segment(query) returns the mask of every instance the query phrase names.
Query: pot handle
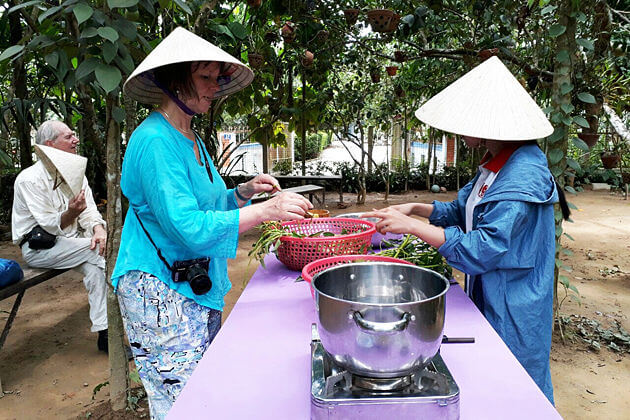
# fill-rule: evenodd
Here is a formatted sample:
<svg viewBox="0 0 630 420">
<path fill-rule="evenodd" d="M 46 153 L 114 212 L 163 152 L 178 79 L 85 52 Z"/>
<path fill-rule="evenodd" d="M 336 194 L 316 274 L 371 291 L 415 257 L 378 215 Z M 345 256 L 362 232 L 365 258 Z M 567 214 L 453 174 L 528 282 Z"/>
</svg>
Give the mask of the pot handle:
<svg viewBox="0 0 630 420">
<path fill-rule="evenodd" d="M 402 331 L 406 328 L 410 321 L 414 320 L 414 316 L 407 312 L 404 313 L 399 321 L 385 322 L 378 322 L 365 320 L 359 311 L 354 311 L 352 314 L 352 318 L 360 328 L 371 332 L 384 333 Z"/>
</svg>

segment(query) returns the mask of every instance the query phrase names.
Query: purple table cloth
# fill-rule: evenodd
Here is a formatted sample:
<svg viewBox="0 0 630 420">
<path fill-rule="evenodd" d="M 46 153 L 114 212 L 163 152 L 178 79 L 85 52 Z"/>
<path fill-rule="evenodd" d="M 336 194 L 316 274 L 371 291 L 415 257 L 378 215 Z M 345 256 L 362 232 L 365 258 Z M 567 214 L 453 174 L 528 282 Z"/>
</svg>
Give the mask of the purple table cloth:
<svg viewBox="0 0 630 420">
<path fill-rule="evenodd" d="M 168 419 L 308 419 L 310 415 L 310 356 L 311 324 L 316 321 L 316 312 L 307 282 L 294 282 L 299 274 L 286 268 L 273 256 L 266 256 L 266 269 L 259 267 L 240 297 L 233 310 L 209 348 L 169 413 Z M 440 353 L 460 388 L 460 405 L 461 419 L 556 419 L 561 418 L 500 338 L 459 286 L 455 285 L 447 292 L 445 334 L 452 337 L 475 337 L 475 344 L 442 344 Z"/>
</svg>

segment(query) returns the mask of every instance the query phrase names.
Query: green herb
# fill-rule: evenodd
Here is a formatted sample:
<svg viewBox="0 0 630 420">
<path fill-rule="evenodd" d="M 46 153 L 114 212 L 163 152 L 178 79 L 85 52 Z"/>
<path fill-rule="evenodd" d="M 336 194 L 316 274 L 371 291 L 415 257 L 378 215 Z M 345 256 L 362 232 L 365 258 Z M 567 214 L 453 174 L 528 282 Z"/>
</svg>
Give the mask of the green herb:
<svg viewBox="0 0 630 420">
<path fill-rule="evenodd" d="M 412 235 L 406 235 L 403 239 L 397 240 L 383 241 L 383 244 L 390 247 L 375 254 L 385 256 L 401 259 L 412 263 L 418 266 L 430 269 L 438 273 L 443 275 L 448 279 L 452 278 L 452 267 L 447 263 L 445 258 L 440 254 L 436 248 L 432 246 Z"/>
</svg>

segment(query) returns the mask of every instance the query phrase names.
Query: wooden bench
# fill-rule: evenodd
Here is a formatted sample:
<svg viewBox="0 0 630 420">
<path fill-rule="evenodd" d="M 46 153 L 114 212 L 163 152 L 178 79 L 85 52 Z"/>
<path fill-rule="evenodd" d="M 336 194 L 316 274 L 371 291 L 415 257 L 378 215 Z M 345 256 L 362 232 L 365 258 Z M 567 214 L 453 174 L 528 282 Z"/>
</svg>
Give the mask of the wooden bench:
<svg viewBox="0 0 630 420">
<path fill-rule="evenodd" d="M 29 288 L 35 286 L 45 281 L 55 277 L 69 270 L 67 269 L 45 269 L 27 268 L 23 270 L 24 272 L 24 278 L 20 281 L 4 288 L 0 289 L 0 301 L 18 294 L 2 332 L 0 336 L 0 350 L 1 350 L 7 337 L 20 305 L 25 292 Z M 0 397 L 3 395 L 1 379 L 0 377 Z"/>
<path fill-rule="evenodd" d="M 314 199 L 317 199 L 319 203 L 322 208 L 325 204 L 325 189 L 323 186 L 315 185 L 303 185 L 295 187 L 285 188 L 281 191 L 286 192 L 292 192 L 305 195 L 305 194 L 309 194 L 309 199 L 312 204 Z M 252 198 L 252 203 L 256 203 L 264 201 L 271 197 L 267 194 L 262 194 Z M 321 193 L 321 199 L 316 195 Z M 271 196 L 274 196 L 278 193 L 276 193 Z"/>
<path fill-rule="evenodd" d="M 338 201 L 343 202 L 343 175 L 307 175 L 303 176 L 299 175 L 273 175 L 280 183 L 283 188 L 287 183 L 294 183 L 299 182 L 303 184 L 313 184 L 320 185 L 323 183 L 329 183 L 336 184 L 340 199 Z"/>
</svg>

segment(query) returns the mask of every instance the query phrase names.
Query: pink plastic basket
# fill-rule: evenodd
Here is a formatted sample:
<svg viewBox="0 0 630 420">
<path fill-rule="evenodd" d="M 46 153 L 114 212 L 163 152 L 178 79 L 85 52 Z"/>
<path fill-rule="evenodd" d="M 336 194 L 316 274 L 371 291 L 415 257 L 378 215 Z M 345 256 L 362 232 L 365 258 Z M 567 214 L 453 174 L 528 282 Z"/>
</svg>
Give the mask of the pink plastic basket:
<svg viewBox="0 0 630 420">
<path fill-rule="evenodd" d="M 354 262 L 389 262 L 407 264 L 412 265 L 412 263 L 404 260 L 386 256 L 372 255 L 347 255 L 330 257 L 314 261 L 306 265 L 302 270 L 302 277 L 310 286 L 312 296 L 314 297 L 314 290 L 312 284 L 313 277 L 317 274 L 329 268 L 339 265 Z"/>
<path fill-rule="evenodd" d="M 282 225 L 290 231 L 306 235 L 310 235 L 320 232 L 330 232 L 336 236 L 323 236 L 298 238 L 290 236 L 284 236 L 279 239 L 281 243 L 277 250 L 278 259 L 291 269 L 299 271 L 308 263 L 327 257 L 350 254 L 366 254 L 369 250 L 372 236 L 376 231 L 375 224 L 366 220 L 343 218 L 314 218 L 295 221 L 283 222 Z"/>
</svg>

